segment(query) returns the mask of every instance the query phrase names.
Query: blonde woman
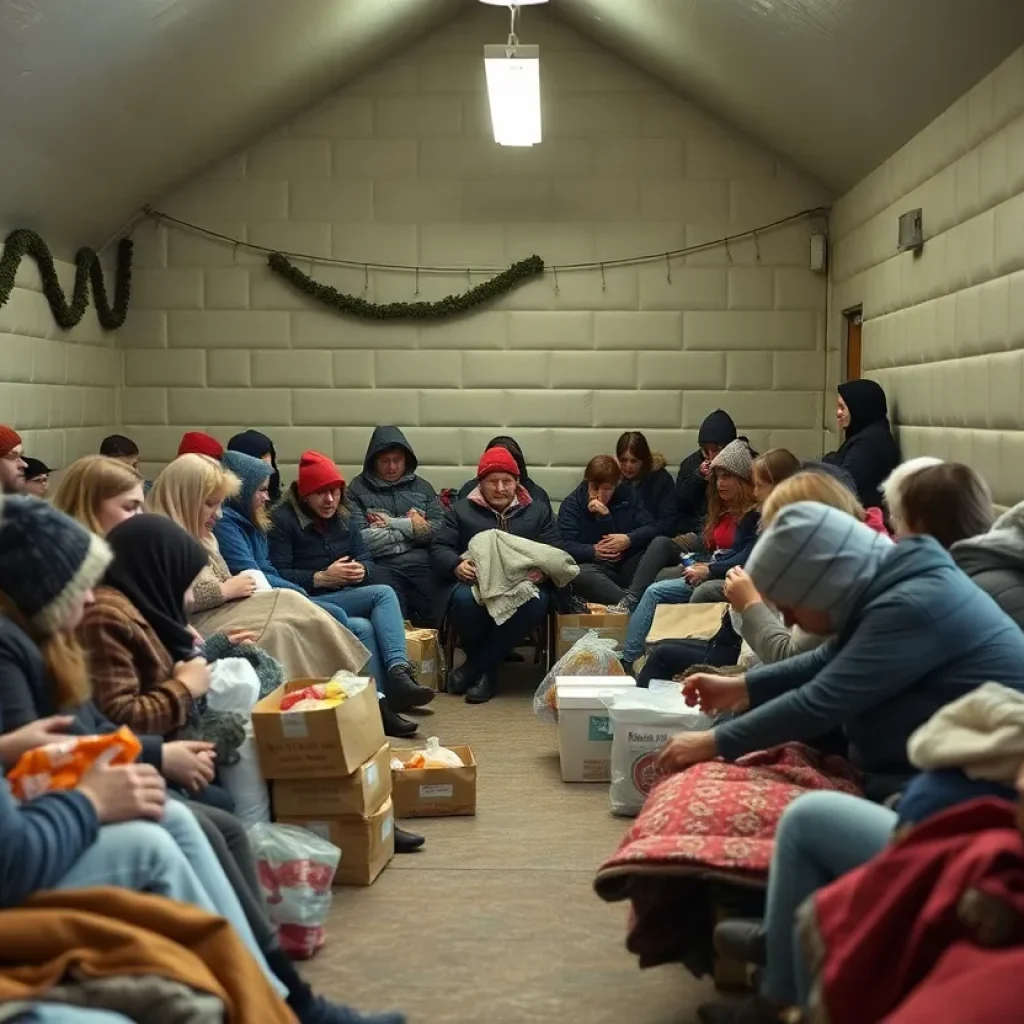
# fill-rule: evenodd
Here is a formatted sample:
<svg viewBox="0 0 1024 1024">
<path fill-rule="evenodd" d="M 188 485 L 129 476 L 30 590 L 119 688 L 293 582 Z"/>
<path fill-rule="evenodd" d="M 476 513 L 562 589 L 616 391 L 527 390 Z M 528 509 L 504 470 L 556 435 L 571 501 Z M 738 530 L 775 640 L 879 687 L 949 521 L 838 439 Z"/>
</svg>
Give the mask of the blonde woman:
<svg viewBox="0 0 1024 1024">
<path fill-rule="evenodd" d="M 201 543 L 208 554 L 208 563 L 193 585 L 194 600 L 190 617 L 192 625 L 204 636 L 242 631 L 256 633 L 258 645 L 282 663 L 288 678 L 329 676 L 342 668 L 358 673 L 368 662 L 369 652 L 348 630 L 298 592 L 285 590 L 257 590 L 257 582 L 247 574 L 232 576 L 221 556 L 212 529 L 220 515 L 222 502 L 238 493 L 240 481 L 212 457 L 188 453 L 171 462 L 157 478 L 147 499 L 147 510 L 173 520 Z"/>
<path fill-rule="evenodd" d="M 79 459 L 66 469 L 52 501 L 54 507 L 82 523 L 93 533 L 104 536 L 121 522 L 142 512 L 144 508 L 143 479 L 133 468 L 118 460 L 100 455 L 91 455 Z"/>
</svg>

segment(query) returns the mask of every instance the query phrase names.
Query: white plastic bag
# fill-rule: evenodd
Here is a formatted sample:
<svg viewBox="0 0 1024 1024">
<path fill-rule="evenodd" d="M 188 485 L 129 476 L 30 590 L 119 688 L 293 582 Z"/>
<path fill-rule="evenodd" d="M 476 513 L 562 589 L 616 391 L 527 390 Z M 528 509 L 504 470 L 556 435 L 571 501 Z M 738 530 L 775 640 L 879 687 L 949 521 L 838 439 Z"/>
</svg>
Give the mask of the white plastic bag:
<svg viewBox="0 0 1024 1024">
<path fill-rule="evenodd" d="M 250 577 L 256 583 L 256 592 L 267 591 L 274 589 L 269 582 L 265 574 L 259 569 L 245 569 L 237 575 L 244 575 Z"/>
<path fill-rule="evenodd" d="M 615 639 L 602 637 L 594 630 L 589 630 L 559 659 L 543 679 L 535 694 L 533 701 L 533 711 L 542 721 L 557 722 L 557 712 L 555 682 L 558 677 L 574 676 L 623 677 L 625 673 L 616 652 L 616 643 Z"/>
<path fill-rule="evenodd" d="M 435 769 L 457 767 L 463 767 L 464 763 L 461 757 L 451 749 L 441 746 L 438 737 L 428 737 L 425 750 L 412 751 L 410 760 L 404 762 L 397 758 L 392 758 L 392 768 L 396 770 L 417 769 Z"/>
<path fill-rule="evenodd" d="M 235 814 L 246 827 L 270 821 L 270 805 L 268 787 L 262 776 L 251 719 L 245 725 L 245 739 L 237 751 L 237 760 L 232 764 L 219 766 L 219 779 L 235 803 Z"/>
<path fill-rule="evenodd" d="M 259 699 L 260 685 L 259 677 L 251 664 L 243 658 L 224 658 L 213 661 L 209 666 L 211 679 L 210 688 L 206 695 L 207 706 L 212 711 L 224 713 L 236 713 L 248 716 L 252 708 Z"/>
<path fill-rule="evenodd" d="M 684 731 L 701 731 L 711 727 L 712 721 L 708 716 L 686 704 L 678 682 L 652 682 L 649 689 L 640 688 L 600 698 L 608 707 L 612 734 L 610 802 L 613 815 L 634 816 L 640 812 L 649 793 L 662 778 L 657 768 L 658 753 L 671 737 Z"/>
<path fill-rule="evenodd" d="M 279 937 L 282 948 L 291 958 L 308 959 L 324 944 L 324 927 L 332 901 L 331 886 L 342 850 L 312 832 L 295 826 L 265 823 L 249 827 L 248 836 L 256 861 L 259 880 L 271 918 L 279 927 Z"/>
</svg>

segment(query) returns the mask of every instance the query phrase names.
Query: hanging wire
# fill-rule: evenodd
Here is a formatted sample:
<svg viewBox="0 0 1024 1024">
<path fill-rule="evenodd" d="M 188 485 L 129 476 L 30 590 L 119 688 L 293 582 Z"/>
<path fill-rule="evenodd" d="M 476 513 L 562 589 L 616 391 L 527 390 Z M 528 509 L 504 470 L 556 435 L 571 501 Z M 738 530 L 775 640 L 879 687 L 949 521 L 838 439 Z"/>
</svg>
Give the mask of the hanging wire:
<svg viewBox="0 0 1024 1024">
<path fill-rule="evenodd" d="M 755 262 L 759 264 L 761 261 L 761 254 L 759 244 L 757 229 L 753 229 L 752 235 L 755 252 Z"/>
<path fill-rule="evenodd" d="M 602 293 L 606 292 L 606 288 L 605 267 L 603 263 L 600 264 L 601 283 Z"/>
<path fill-rule="evenodd" d="M 415 270 L 415 296 L 419 296 L 420 292 L 419 278 L 420 272 L 420 268 L 416 267 Z"/>
<path fill-rule="evenodd" d="M 369 270 L 368 265 L 364 264 L 364 283 L 363 294 L 364 296 L 368 293 L 369 289 Z"/>
<path fill-rule="evenodd" d="M 552 267 L 554 284 L 554 292 L 556 296 L 560 295 L 560 290 L 558 278 L 558 266 Z"/>
<path fill-rule="evenodd" d="M 673 284 L 672 283 L 672 279 L 671 256 L 667 253 L 665 254 L 666 264 L 666 280 L 669 285 Z"/>
<path fill-rule="evenodd" d="M 184 229 L 247 251 L 269 254 L 277 252 L 294 261 L 310 262 L 314 260 L 317 264 L 402 272 L 453 274 L 466 272 L 467 266 L 425 266 L 332 258 L 274 248 L 245 241 L 173 216 L 147 205 L 143 210 L 144 215 L 155 220 Z M 607 260 L 554 265 L 546 265 L 547 270 L 562 272 L 590 271 L 608 268 L 643 265 L 663 260 L 680 258 L 690 254 L 724 246 L 728 257 L 732 263 L 730 243 L 803 220 L 827 218 L 828 209 L 818 207 L 807 209 L 745 231 L 673 250 Z M 479 274 L 492 274 L 508 269 L 506 265 L 476 265 L 467 269 Z"/>
</svg>

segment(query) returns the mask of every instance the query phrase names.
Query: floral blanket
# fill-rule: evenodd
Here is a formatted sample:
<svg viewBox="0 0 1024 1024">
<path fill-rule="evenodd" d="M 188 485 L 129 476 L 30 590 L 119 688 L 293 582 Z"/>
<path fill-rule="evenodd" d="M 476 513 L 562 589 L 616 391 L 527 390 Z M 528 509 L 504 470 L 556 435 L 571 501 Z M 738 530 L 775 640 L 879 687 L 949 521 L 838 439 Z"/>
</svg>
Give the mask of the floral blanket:
<svg viewBox="0 0 1024 1024">
<path fill-rule="evenodd" d="M 736 913 L 753 913 L 762 900 L 778 822 L 787 805 L 803 792 L 813 790 L 835 790 L 861 796 L 857 771 L 840 757 L 822 755 L 802 744 L 789 744 L 745 756 L 734 763 L 715 761 L 698 764 L 657 784 L 615 853 L 600 867 L 595 882 L 596 893 L 607 902 L 632 901 L 627 948 L 639 957 L 641 968 L 679 961 L 699 977 L 712 970 L 711 934 L 718 907 L 729 904 Z"/>
</svg>

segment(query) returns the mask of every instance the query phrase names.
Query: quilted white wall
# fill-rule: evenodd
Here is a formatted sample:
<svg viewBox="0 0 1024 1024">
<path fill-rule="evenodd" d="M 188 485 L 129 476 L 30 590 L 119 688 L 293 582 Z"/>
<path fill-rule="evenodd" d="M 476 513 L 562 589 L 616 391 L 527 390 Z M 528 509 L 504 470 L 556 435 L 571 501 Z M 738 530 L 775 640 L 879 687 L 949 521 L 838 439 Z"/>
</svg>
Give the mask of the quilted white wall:
<svg viewBox="0 0 1024 1024">
<path fill-rule="evenodd" d="M 137 263 L 133 309 L 124 332 L 123 424 L 153 464 L 171 458 L 183 428 L 207 428 L 222 437 L 247 425 L 267 429 L 289 466 L 307 446 L 330 452 L 350 473 L 360 464 L 371 426 L 391 421 L 406 427 L 428 474 L 439 487 L 464 481 L 489 436 L 508 431 L 520 438 L 539 479 L 560 497 L 577 481 L 583 464 L 628 428 L 646 429 L 654 445 L 676 461 L 694 447 L 696 426 L 709 410 L 724 404 L 757 445 L 784 444 L 807 456 L 821 452 L 825 282 L 807 269 L 809 223 L 803 222 L 730 247 L 646 265 L 545 277 L 464 318 L 432 324 L 384 324 L 341 319 L 272 277 L 261 256 L 168 227 L 143 224 L 135 232 Z M 536 252 L 549 263 L 571 263 L 670 250 L 750 228 L 828 201 L 820 188 L 803 182 L 776 160 L 541 12 L 529 11 L 520 36 L 541 46 L 546 141 L 534 150 L 503 150 L 491 142 L 480 46 L 502 39 L 507 27 L 499 11 L 481 6 L 156 205 L 169 213 L 250 242 L 328 257 L 404 264 L 501 266 Z M 415 276 L 318 265 L 314 277 L 380 302 L 415 298 Z M 467 273 L 419 275 L 419 299 L 466 290 Z"/>
<path fill-rule="evenodd" d="M 118 422 L 118 393 L 122 378 L 121 353 L 115 347 L 115 336 L 101 330 L 93 307 L 89 308 L 79 325 L 69 333 L 58 328 L 42 292 L 42 283 L 34 262 L 23 259 L 16 276 L 14 289 L 7 303 L 0 307 L 0 423 L 12 425 L 23 435 L 26 452 L 56 468 L 98 449 L 99 442 Z M 58 261 L 55 266 L 66 295 L 70 298 L 75 275 L 75 265 Z M 110 276 L 109 294 L 113 295 L 113 280 Z"/>
<path fill-rule="evenodd" d="M 833 211 L 833 309 L 829 335 L 832 381 L 838 370 L 842 336 L 841 310 L 863 303 L 863 369 L 886 388 L 905 457 L 928 454 L 970 463 L 987 477 L 998 503 L 1013 504 L 1024 495 L 1024 47 L 1010 57 L 838 202 Z M 921 206 L 926 242 L 920 255 L 896 253 L 898 215 Z"/>
</svg>

